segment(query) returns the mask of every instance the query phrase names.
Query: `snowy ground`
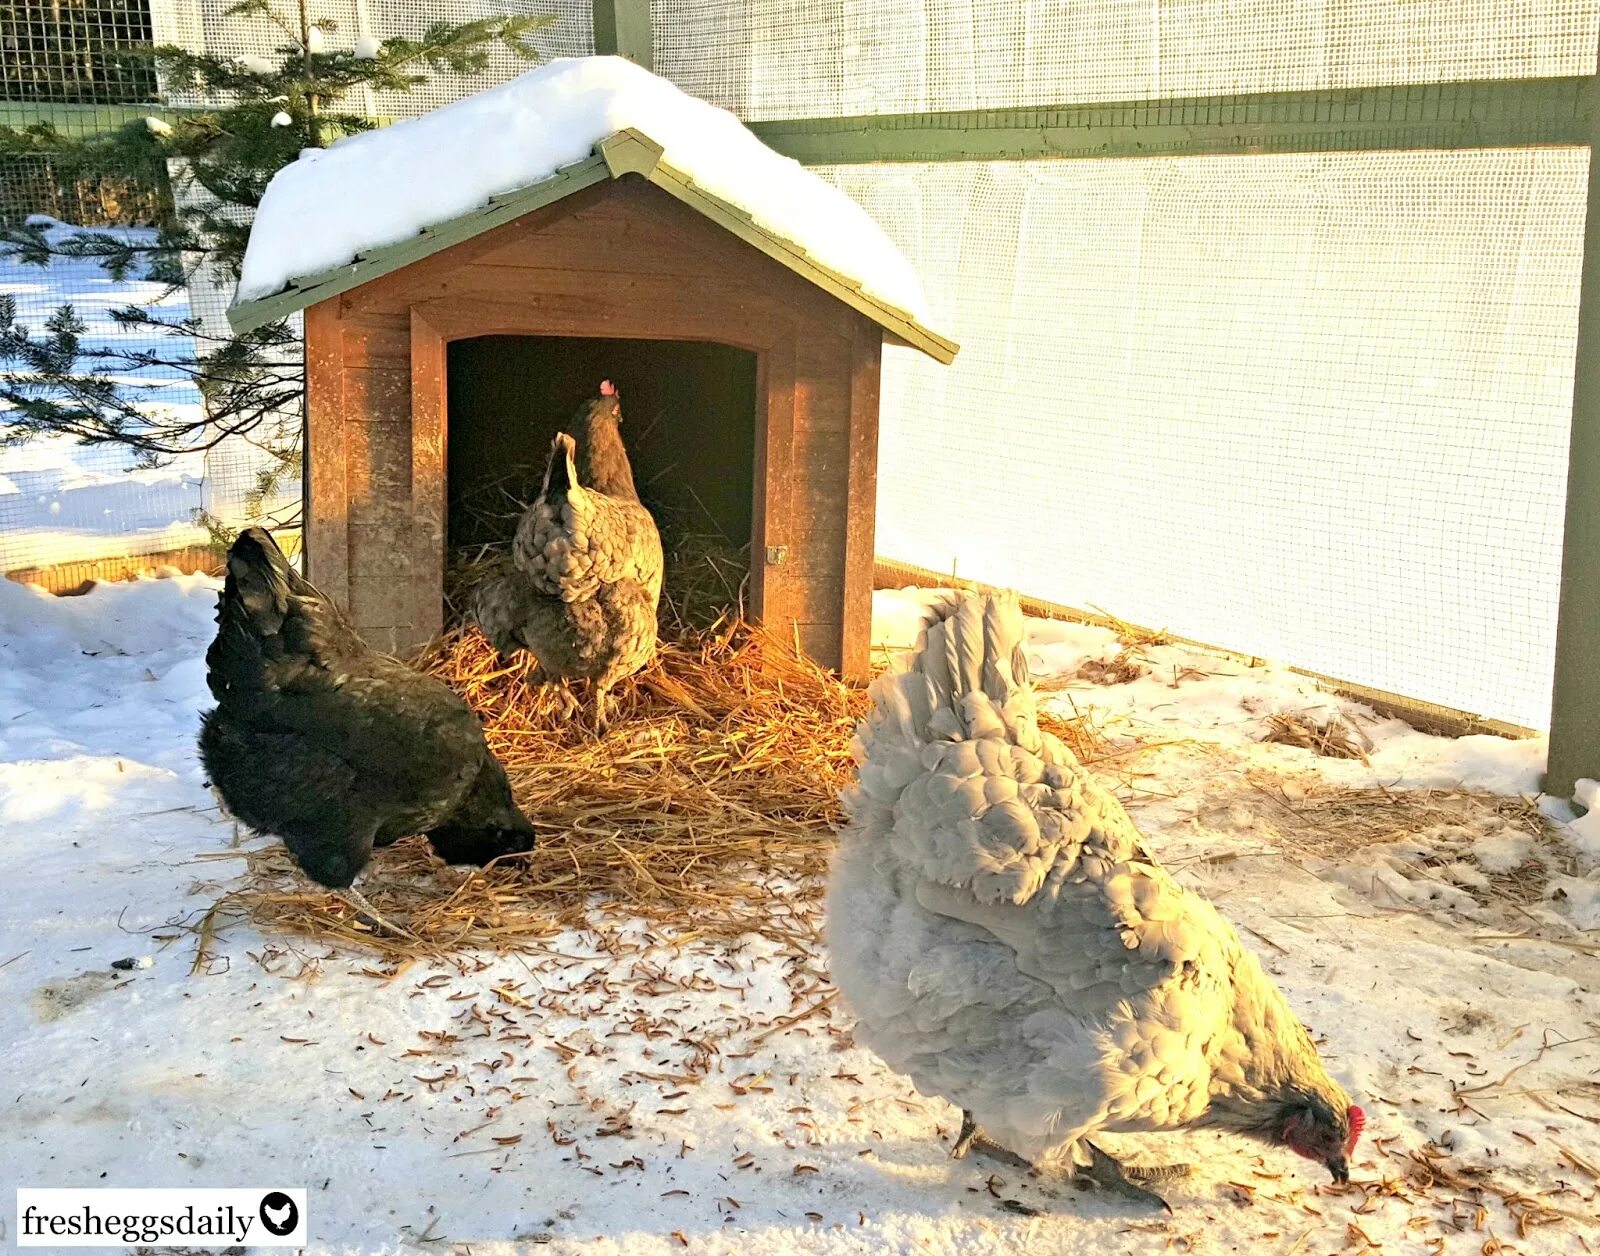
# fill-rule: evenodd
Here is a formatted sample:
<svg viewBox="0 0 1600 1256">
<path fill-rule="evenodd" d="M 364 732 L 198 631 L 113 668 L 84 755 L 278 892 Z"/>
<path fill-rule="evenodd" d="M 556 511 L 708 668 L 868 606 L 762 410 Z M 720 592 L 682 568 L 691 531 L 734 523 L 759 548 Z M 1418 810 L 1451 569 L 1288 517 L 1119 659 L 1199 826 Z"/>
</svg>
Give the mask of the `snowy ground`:
<svg viewBox="0 0 1600 1256">
<path fill-rule="evenodd" d="M 1576 831 L 1585 853 L 1486 816 L 1406 834 L 1379 852 L 1297 844 L 1309 808 L 1334 787 L 1474 785 L 1513 794 L 1535 790 L 1542 744 L 1428 738 L 1394 722 L 1364 721 L 1370 765 L 1259 742 L 1272 713 L 1324 709 L 1359 715 L 1291 674 L 1177 647 L 1147 646 L 1106 676 L 1123 647 L 1105 630 L 1036 622 L 1029 648 L 1053 703 L 1094 710 L 1120 753 L 1102 762 L 1167 862 L 1218 900 L 1267 962 L 1370 1117 L 1350 1188 L 1336 1193 L 1313 1165 L 1212 1133 L 1175 1140 L 1198 1173 L 1171 1191 L 1172 1217 L 1040 1183 L 982 1158 L 946 1159 L 957 1118 L 851 1045 L 848 1021 L 813 975 L 760 942 L 669 945 L 645 923 L 597 913 L 593 930 L 553 938 L 544 957 L 467 956 L 387 972 L 365 957 L 229 925 L 196 973 L 194 924 L 240 869 L 232 826 L 218 819 L 191 751 L 214 601 L 208 581 L 191 577 L 116 586 L 61 600 L 0 583 L 0 1046 L 0 1191 L 16 1186 L 306 1186 L 315 1252 L 704 1251 L 1458 1253 L 1600 1251 L 1600 997 L 1592 896 L 1600 835 Z M 919 597 L 878 594 L 877 638 L 905 639 Z M 1509 868 L 1532 869 L 1533 897 L 1511 904 L 1496 892 Z"/>
</svg>

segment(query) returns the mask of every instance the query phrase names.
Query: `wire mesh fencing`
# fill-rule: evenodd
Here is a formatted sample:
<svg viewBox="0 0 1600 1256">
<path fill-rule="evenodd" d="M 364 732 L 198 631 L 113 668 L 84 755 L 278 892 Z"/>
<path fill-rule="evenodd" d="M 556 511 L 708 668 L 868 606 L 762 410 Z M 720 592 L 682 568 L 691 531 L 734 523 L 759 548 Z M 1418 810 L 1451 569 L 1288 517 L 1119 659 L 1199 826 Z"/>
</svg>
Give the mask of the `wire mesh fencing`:
<svg viewBox="0 0 1600 1256">
<path fill-rule="evenodd" d="M 1587 163 L 1583 149 L 1539 148 L 1066 161 L 972 160 L 817 168 L 868 208 L 923 272 L 940 325 L 963 345 L 951 369 L 891 349 L 883 380 L 878 537 L 884 557 L 994 582 L 1429 701 L 1536 727 L 1548 719 Z M 650 0 L 657 72 L 749 120 L 819 118 L 1594 74 L 1600 37 L 1600 0 L 679 0 Z M 262 464 L 238 444 L 196 466 L 130 470 L 109 450 L 81 451 L 32 468 L 8 451 L 0 484 L 0 565 L 17 562 L 14 518 L 41 537 L 88 530 L 69 486 L 117 476 L 129 503 L 101 517 L 152 521 L 164 509 L 259 508 Z M 333 47 L 507 11 L 555 14 L 538 41 L 543 56 L 586 54 L 594 46 L 590 1 L 329 0 L 312 6 Z M 76 91 L 85 102 L 134 102 L 144 87 L 117 79 L 82 32 L 110 23 L 101 40 L 139 39 L 140 0 L 82 0 L 51 28 L 59 87 L 11 72 L 5 93 Z M 0 162 L 0 217 L 40 211 L 71 222 L 144 223 L 136 192 L 69 181 L 31 156 Z M 231 57 L 271 57 L 286 36 L 261 18 L 229 16 L 227 0 L 148 0 L 148 38 Z M 349 103 L 378 117 L 404 117 L 522 71 L 524 62 L 501 55 L 478 77 L 439 77 L 410 94 L 374 93 Z M 0 286 L 41 312 L 68 293 L 88 307 L 112 299 L 85 274 L 18 274 L 0 265 Z M 226 279 L 190 286 L 187 309 L 213 334 L 230 295 Z M 123 547 L 155 543 L 153 522 Z M 178 170 L 169 195 L 190 196 Z"/>
<path fill-rule="evenodd" d="M 877 547 L 885 557 L 985 581 L 1424 700 L 1538 728 L 1548 720 L 1585 198 L 1586 150 L 1547 149 L 823 168 L 819 172 L 858 198 L 920 267 L 937 319 L 963 346 L 949 369 L 904 351 L 888 352 L 883 385 Z"/>
<path fill-rule="evenodd" d="M 0 227 L 21 226 L 32 216 L 42 215 L 87 227 L 158 224 L 171 207 L 161 182 L 165 173 L 156 162 L 139 174 L 111 174 L 87 170 L 46 153 L 0 154 Z"/>
<path fill-rule="evenodd" d="M 278 456 L 297 417 L 284 414 L 271 438 L 230 438 L 203 450 L 149 461 L 116 444 L 84 445 L 67 438 L 44 436 L 0 450 L 0 571 L 38 576 L 49 568 L 85 569 L 143 555 L 171 555 L 203 548 L 244 523 L 297 517 L 300 483 Z M 148 68 L 118 55 L 128 48 L 168 42 L 197 53 L 259 61 L 276 60 L 290 41 L 282 27 L 259 15 L 230 13 L 231 0 L 57 0 L 49 5 L 28 0 L 0 8 L 0 99 L 37 108 L 21 117 L 90 132 L 122 125 L 141 111 L 207 104 L 177 84 L 159 84 Z M 124 357 L 114 371 L 120 394 L 142 409 L 181 420 L 202 413 L 203 400 L 188 370 L 126 365 L 131 354 L 192 363 L 226 339 L 232 278 L 202 266 L 181 293 L 133 276 L 116 282 L 92 260 L 56 257 L 46 268 L 0 258 L 0 294 L 13 298 L 19 321 L 37 335 L 63 305 L 85 321 L 88 348 Z M 0 156 L 0 226 L 44 221 L 48 236 L 64 238 L 78 228 L 103 228 L 148 240 L 173 213 L 193 209 L 208 196 L 178 161 L 121 177 L 83 168 L 45 150 Z M 586 0 L 458 0 L 417 5 L 385 0 L 328 0 L 310 6 L 328 48 L 353 48 L 362 37 L 416 36 L 433 21 L 463 22 L 507 14 L 551 14 L 556 20 L 534 38 L 542 57 L 592 52 L 592 5 Z M 410 93 L 364 91 L 345 103 L 355 111 L 388 118 L 421 112 L 523 71 L 530 63 L 503 50 L 493 52 L 479 75 L 437 74 Z M 167 321 L 195 319 L 194 336 L 161 334 L 120 324 L 111 312 L 121 306 L 148 306 Z M 72 106 L 70 115 L 48 112 L 54 105 Z"/>
<path fill-rule="evenodd" d="M 586 55 L 593 51 L 592 0 L 314 0 L 307 12 L 321 27 L 326 50 L 353 49 L 362 38 L 382 40 L 401 35 L 415 38 L 433 22 L 461 23 L 500 16 L 548 15 L 556 19 L 531 39 L 541 58 Z M 179 4 L 169 0 L 155 0 L 154 41 L 220 57 L 272 59 L 291 42 L 284 30 L 267 16 L 232 13 L 233 0 L 208 0 Z M 360 89 L 343 104 L 354 112 L 382 118 L 398 118 L 425 112 L 469 93 L 503 81 L 530 68 L 531 63 L 503 49 L 491 50 L 483 72 L 467 75 L 440 72 L 407 92 Z M 170 83 L 165 96 L 176 106 L 204 103 L 201 98 Z"/>
<path fill-rule="evenodd" d="M 651 0 L 658 75 L 749 120 L 1032 106 L 1236 93 L 1593 73 L 1600 28 L 1600 5 L 1591 0 L 1181 0 L 823 0 Z"/>
<path fill-rule="evenodd" d="M 8 0 L 0 9 L 0 100 L 81 104 L 141 103 L 155 99 L 155 77 L 148 64 L 118 56 L 124 50 L 149 46 L 152 36 L 150 0 Z"/>
<path fill-rule="evenodd" d="M 690 92 L 752 120 L 979 109 L 1479 79 L 1510 79 L 1594 73 L 1600 30 L 1600 5 L 1593 0 L 1132 0 L 660 0 L 651 0 L 657 71 Z"/>
</svg>

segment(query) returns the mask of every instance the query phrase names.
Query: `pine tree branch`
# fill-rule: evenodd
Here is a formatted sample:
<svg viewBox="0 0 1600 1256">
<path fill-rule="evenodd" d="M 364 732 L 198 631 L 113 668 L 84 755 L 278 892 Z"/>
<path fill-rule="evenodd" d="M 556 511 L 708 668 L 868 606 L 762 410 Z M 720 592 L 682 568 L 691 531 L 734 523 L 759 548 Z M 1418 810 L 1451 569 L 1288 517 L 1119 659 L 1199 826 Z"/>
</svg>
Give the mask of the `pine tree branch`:
<svg viewBox="0 0 1600 1256">
<path fill-rule="evenodd" d="M 116 280 L 146 279 L 175 292 L 201 273 L 237 277 L 248 241 L 248 222 L 272 178 L 307 146 L 372 128 L 374 121 L 341 105 L 357 89 L 406 93 L 435 75 L 482 73 L 497 50 L 535 61 L 534 35 L 556 19 L 545 15 L 506 15 L 457 23 L 433 22 L 414 37 L 390 37 L 370 56 L 317 49 L 315 32 L 333 33 L 337 24 L 312 14 L 313 0 L 238 0 L 226 13 L 266 21 L 284 37 L 270 58 L 217 56 L 166 45 L 107 54 L 152 69 L 169 88 L 207 102 L 160 120 L 138 120 L 107 136 L 67 137 L 46 124 L 0 129 L 0 155 L 47 155 L 57 170 L 81 176 L 148 177 L 152 170 L 168 167 L 186 192 L 154 239 L 115 231 L 62 232 L 36 225 L 0 230 L 0 255 L 42 267 L 64 259 L 91 259 Z M 170 315 L 153 304 L 124 306 L 109 312 L 119 331 L 149 334 L 151 345 L 98 344 L 70 304 L 59 308 L 35 331 L 17 321 L 15 300 L 0 296 L 0 445 L 48 434 L 128 448 L 152 465 L 175 455 L 205 451 L 233 438 L 249 441 L 271 458 L 247 496 L 250 510 L 263 509 L 281 484 L 299 475 L 304 393 L 302 343 L 287 321 L 240 336 L 217 334 L 195 315 Z M 197 391 L 201 404 L 175 408 L 161 394 L 188 387 Z"/>
</svg>

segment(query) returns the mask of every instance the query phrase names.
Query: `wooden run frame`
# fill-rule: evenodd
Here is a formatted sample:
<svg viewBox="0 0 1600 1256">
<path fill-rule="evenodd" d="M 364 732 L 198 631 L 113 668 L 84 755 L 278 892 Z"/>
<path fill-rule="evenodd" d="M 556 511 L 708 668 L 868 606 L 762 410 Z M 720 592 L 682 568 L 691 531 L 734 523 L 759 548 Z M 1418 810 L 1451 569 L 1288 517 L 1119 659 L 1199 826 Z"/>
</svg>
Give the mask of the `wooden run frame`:
<svg viewBox="0 0 1600 1256">
<path fill-rule="evenodd" d="M 1591 114 L 1587 200 L 1568 471 L 1560 597 L 1557 628 L 1549 753 L 1544 788 L 1549 793 L 1567 798 L 1580 778 L 1600 779 L 1600 158 L 1600 120 Z"/>
</svg>

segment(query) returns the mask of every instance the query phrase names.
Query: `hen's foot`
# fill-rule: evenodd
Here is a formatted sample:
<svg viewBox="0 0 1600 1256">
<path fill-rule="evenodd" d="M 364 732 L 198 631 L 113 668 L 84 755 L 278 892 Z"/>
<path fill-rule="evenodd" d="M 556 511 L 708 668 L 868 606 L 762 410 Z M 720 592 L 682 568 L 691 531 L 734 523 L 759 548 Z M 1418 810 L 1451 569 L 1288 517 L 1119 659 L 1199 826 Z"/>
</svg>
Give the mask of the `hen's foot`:
<svg viewBox="0 0 1600 1256">
<path fill-rule="evenodd" d="M 409 931 L 387 920 L 358 890 L 352 887 L 335 892 L 356 910 L 360 919 L 379 930 L 416 943 L 422 941 Z"/>
<path fill-rule="evenodd" d="M 979 1132 L 978 1127 L 970 1111 L 963 1110 L 961 1127 L 956 1140 L 951 1149 L 950 1155 L 952 1159 L 962 1159 L 968 1154 L 976 1137 Z"/>
<path fill-rule="evenodd" d="M 551 683 L 551 688 L 559 708 L 558 713 L 559 718 L 563 720 L 573 720 L 578 716 L 581 710 L 581 704 L 569 685 L 562 683 Z"/>
<path fill-rule="evenodd" d="M 950 1154 L 953 1159 L 963 1159 L 974 1149 L 988 1158 L 1018 1169 L 1030 1170 L 1034 1168 L 1032 1162 L 995 1142 L 982 1131 L 969 1111 L 963 1110 L 962 1125 Z"/>
<path fill-rule="evenodd" d="M 1188 1166 L 1126 1167 L 1094 1144 L 1086 1142 L 1085 1146 L 1090 1154 L 1089 1166 L 1077 1168 L 1074 1176 L 1128 1199 L 1157 1206 L 1170 1213 L 1172 1208 L 1161 1196 L 1139 1184 L 1146 1181 L 1160 1181 L 1179 1176 L 1188 1171 Z"/>
</svg>

